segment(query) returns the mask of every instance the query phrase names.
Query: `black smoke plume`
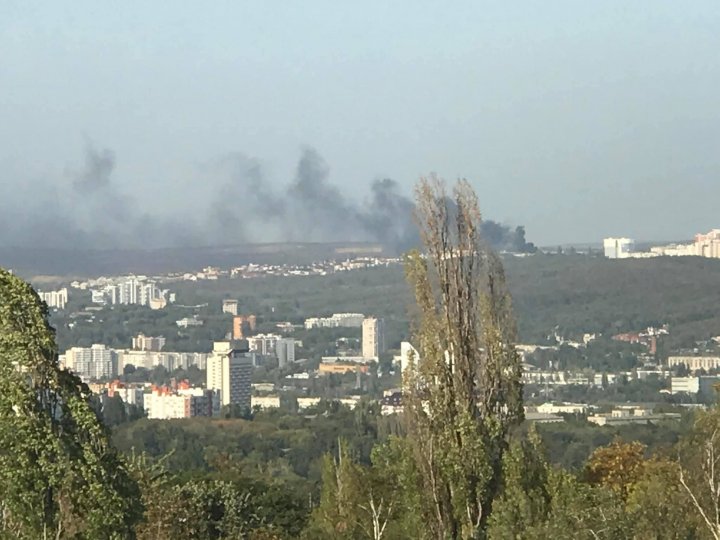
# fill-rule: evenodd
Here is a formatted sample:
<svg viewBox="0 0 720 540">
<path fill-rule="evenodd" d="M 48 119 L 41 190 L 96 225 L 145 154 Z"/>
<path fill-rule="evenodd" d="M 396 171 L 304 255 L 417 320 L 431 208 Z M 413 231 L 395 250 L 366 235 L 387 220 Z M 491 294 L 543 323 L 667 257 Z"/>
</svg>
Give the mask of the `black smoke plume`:
<svg viewBox="0 0 720 540">
<path fill-rule="evenodd" d="M 379 242 L 399 253 L 418 244 L 418 235 L 413 220 L 413 202 L 400 191 L 397 182 L 386 178 L 373 181 L 369 187 L 369 196 L 362 202 L 349 198 L 335 185 L 330 182 L 330 169 L 318 152 L 309 148 L 302 152 L 293 176 L 284 186 L 278 187 L 267 179 L 260 161 L 238 153 L 224 157 L 202 171 L 200 193 L 210 193 L 208 200 L 196 199 L 189 201 L 186 208 L 167 208 L 176 218 L 162 217 L 156 208 L 144 209 L 132 195 L 121 191 L 115 182 L 115 155 L 110 149 L 99 149 L 88 142 L 83 165 L 70 174 L 70 185 L 49 184 L 46 199 L 34 200 L 34 205 L 16 205 L 0 200 L 0 214 L 7 225 L 0 230 L 0 245 L 10 246 L 97 249 L 145 248 L 225 245 L 270 242 L 327 242 L 364 241 Z M 535 247 L 526 242 L 524 227 L 511 228 L 488 220 L 483 223 L 484 236 L 495 248 L 512 251 L 531 251 Z"/>
</svg>

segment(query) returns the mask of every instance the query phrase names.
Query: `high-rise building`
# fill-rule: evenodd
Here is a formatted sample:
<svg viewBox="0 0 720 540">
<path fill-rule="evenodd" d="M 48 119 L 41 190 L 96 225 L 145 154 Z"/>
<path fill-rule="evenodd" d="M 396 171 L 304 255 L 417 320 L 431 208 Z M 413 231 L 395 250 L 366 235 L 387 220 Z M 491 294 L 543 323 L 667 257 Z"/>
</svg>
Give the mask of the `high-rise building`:
<svg viewBox="0 0 720 540">
<path fill-rule="evenodd" d="M 605 238 L 603 242 L 604 252 L 605 257 L 612 259 L 628 258 L 635 248 L 634 240 L 627 238 Z"/>
<path fill-rule="evenodd" d="M 281 339 L 281 336 L 274 334 L 258 334 L 248 338 L 249 350 L 265 356 L 274 356 L 276 353 L 276 344 L 279 339 Z"/>
<path fill-rule="evenodd" d="M 41 300 L 42 300 L 51 308 L 61 309 L 65 309 L 68 299 L 68 291 L 66 287 L 57 291 L 42 292 L 38 290 L 37 293 Z"/>
<path fill-rule="evenodd" d="M 250 353 L 246 342 L 238 341 L 223 341 L 214 343 L 213 351 L 207 360 L 207 389 L 219 390 L 221 406 L 234 405 L 250 408 L 251 404 L 251 386 L 254 361 L 254 354 Z"/>
<path fill-rule="evenodd" d="M 698 234 L 695 236 L 694 249 L 695 253 L 693 254 L 703 257 L 716 258 L 720 258 L 720 229 L 714 229 L 706 234 Z"/>
<path fill-rule="evenodd" d="M 401 372 L 403 375 L 409 367 L 413 366 L 413 369 L 417 369 L 419 361 L 419 355 L 417 351 L 410 342 L 401 342 L 400 356 Z"/>
<path fill-rule="evenodd" d="M 235 340 L 247 339 L 256 329 L 256 316 L 251 314 L 252 315 L 238 315 L 233 318 L 233 327 L 232 338 Z"/>
<path fill-rule="evenodd" d="M 385 343 L 384 320 L 376 317 L 367 317 L 362 324 L 362 356 L 367 360 L 378 360 L 380 354 L 385 351 Z"/>
<path fill-rule="evenodd" d="M 140 305 L 148 306 L 152 309 L 162 309 L 168 304 L 167 297 L 168 291 L 159 288 L 155 282 L 147 280 L 144 276 L 140 277 L 130 277 L 114 284 L 110 284 L 106 286 L 101 290 L 93 290 L 93 303 L 104 303 L 108 300 L 111 304 Z"/>
<path fill-rule="evenodd" d="M 133 350 L 146 351 L 152 351 L 156 352 L 160 351 L 165 344 L 166 340 L 163 336 L 155 337 L 146 336 L 141 333 L 132 339 L 132 346 Z"/>
<path fill-rule="evenodd" d="M 238 300 L 234 299 L 225 299 L 222 303 L 222 312 L 230 314 L 237 317 L 238 311 Z"/>
<path fill-rule="evenodd" d="M 278 359 L 278 363 L 279 367 L 283 367 L 291 363 L 295 362 L 295 339 L 291 338 L 281 338 L 276 341 L 275 348 L 275 353 Z"/>
<path fill-rule="evenodd" d="M 66 368 L 72 371 L 84 380 L 94 380 L 113 377 L 116 371 L 115 365 L 116 359 L 113 350 L 108 348 L 104 345 L 99 344 L 95 344 L 88 348 L 74 347 L 65 352 L 65 364 Z"/>
</svg>

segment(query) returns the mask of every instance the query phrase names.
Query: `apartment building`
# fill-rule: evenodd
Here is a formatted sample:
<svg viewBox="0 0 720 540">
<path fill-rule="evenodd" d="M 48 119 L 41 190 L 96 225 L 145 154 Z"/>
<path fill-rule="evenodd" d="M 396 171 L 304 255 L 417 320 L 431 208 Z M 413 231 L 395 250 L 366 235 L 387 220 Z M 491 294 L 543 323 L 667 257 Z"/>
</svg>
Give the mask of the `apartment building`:
<svg viewBox="0 0 720 540">
<path fill-rule="evenodd" d="M 378 360 L 380 354 L 385 351 L 385 337 L 384 320 L 376 317 L 369 317 L 364 319 L 362 326 L 362 356 L 368 360 Z"/>
<path fill-rule="evenodd" d="M 214 343 L 213 351 L 207 358 L 207 388 L 217 390 L 220 395 L 220 402 L 221 406 L 236 405 L 251 408 L 251 385 L 255 354 L 250 352 L 246 341 L 223 341 Z"/>
</svg>

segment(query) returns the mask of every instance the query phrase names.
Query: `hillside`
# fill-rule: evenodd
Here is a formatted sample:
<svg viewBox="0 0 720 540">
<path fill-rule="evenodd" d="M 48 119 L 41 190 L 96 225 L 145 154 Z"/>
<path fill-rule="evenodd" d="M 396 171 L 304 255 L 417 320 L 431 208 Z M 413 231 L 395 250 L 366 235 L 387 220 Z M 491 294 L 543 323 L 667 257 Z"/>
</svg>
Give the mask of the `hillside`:
<svg viewBox="0 0 720 540">
<path fill-rule="evenodd" d="M 526 259 L 512 259 L 505 261 L 521 335 L 524 340 L 539 340 L 556 324 L 562 333 L 578 335 L 584 332 L 615 332 L 644 329 L 647 325 L 671 324 L 671 345 L 679 346 L 720 334 L 720 260 L 697 258 L 664 258 L 629 260 L 611 260 L 581 256 L 537 256 Z"/>
<path fill-rule="evenodd" d="M 573 255 L 554 256 L 537 255 L 524 258 L 507 257 L 505 264 L 519 327 L 520 339 L 525 342 L 542 342 L 557 325 L 560 333 L 570 338 L 580 338 L 584 332 L 613 333 L 643 329 L 649 325 L 671 324 L 671 336 L 668 345 L 672 347 L 692 345 L 693 341 L 720 334 L 720 261 L 695 258 L 610 261 L 602 258 Z M 255 313 L 266 322 L 284 320 L 300 323 L 307 317 L 346 311 L 384 316 L 388 324 L 388 345 L 393 347 L 408 336 L 408 314 L 413 302 L 400 266 L 386 268 L 356 271 L 321 277 L 276 277 L 176 283 L 171 286 L 178 294 L 178 304 L 190 306 L 208 303 L 207 307 L 189 310 L 174 305 L 160 313 L 132 307 L 105 311 L 102 328 L 96 324 L 87 328 L 86 339 L 113 344 L 128 343 L 133 331 L 170 336 L 168 346 L 174 341 L 171 336 L 178 333 L 173 321 L 195 313 L 206 321 L 206 326 L 196 331 L 206 343 L 223 337 L 229 326 L 229 318 L 219 313 L 222 298 L 238 298 L 242 311 Z M 61 345 L 72 345 L 78 336 L 69 335 L 62 317 L 55 317 Z"/>
</svg>

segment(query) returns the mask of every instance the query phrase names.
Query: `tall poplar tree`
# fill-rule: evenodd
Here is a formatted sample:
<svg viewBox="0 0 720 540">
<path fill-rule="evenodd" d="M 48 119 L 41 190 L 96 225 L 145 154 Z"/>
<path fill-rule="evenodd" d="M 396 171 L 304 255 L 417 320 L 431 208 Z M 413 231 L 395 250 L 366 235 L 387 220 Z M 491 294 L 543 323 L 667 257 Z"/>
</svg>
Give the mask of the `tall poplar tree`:
<svg viewBox="0 0 720 540">
<path fill-rule="evenodd" d="M 415 294 L 417 313 L 413 342 L 418 354 L 404 378 L 407 428 L 425 503 L 422 511 L 433 538 L 483 538 L 494 497 L 498 492 L 509 429 L 523 418 L 520 358 L 515 348 L 516 331 L 501 260 L 481 239 L 481 217 L 476 196 L 467 181 L 458 181 L 449 196 L 444 182 L 435 176 L 421 180 L 416 191 L 416 215 L 424 250 L 410 253 L 406 263 L 406 274 Z"/>
</svg>

